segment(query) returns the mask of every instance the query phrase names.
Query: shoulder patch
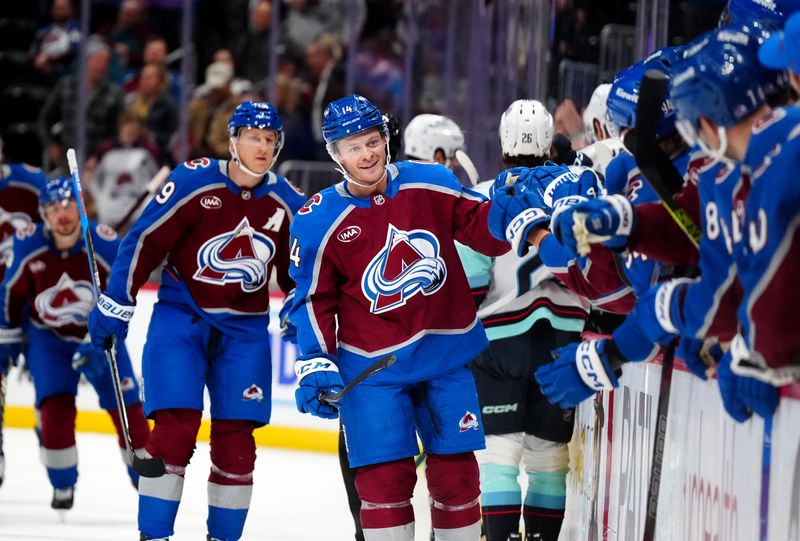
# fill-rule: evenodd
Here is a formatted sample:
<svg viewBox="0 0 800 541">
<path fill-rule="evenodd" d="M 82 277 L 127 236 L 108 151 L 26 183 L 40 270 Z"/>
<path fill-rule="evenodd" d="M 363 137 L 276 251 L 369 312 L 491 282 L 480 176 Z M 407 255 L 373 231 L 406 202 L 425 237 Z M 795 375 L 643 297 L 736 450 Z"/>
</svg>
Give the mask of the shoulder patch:
<svg viewBox="0 0 800 541">
<path fill-rule="evenodd" d="M 321 193 L 316 193 L 299 209 L 298 214 L 301 215 L 309 214 L 313 211 L 313 207 L 321 204 L 323 197 Z"/>
<path fill-rule="evenodd" d="M 95 230 L 100 238 L 106 241 L 113 241 L 117 239 L 118 235 L 116 231 L 108 225 L 104 224 L 96 224 Z"/>
<path fill-rule="evenodd" d="M 190 170 L 195 170 L 209 167 L 212 163 L 210 159 L 206 157 L 201 157 L 203 158 L 199 158 L 184 162 L 183 166 Z"/>
<path fill-rule="evenodd" d="M 36 223 L 29 223 L 15 231 L 15 235 L 18 240 L 22 241 L 29 237 L 33 236 L 36 230 Z"/>
</svg>

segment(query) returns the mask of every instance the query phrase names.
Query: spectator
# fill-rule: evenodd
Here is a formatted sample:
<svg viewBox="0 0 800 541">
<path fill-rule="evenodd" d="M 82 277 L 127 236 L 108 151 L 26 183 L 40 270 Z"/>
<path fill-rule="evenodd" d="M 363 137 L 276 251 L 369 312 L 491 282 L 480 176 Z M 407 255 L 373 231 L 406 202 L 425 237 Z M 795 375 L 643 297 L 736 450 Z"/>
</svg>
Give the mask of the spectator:
<svg viewBox="0 0 800 541">
<path fill-rule="evenodd" d="M 119 125 L 116 137 L 103 143 L 87 164 L 87 170 L 92 170 L 91 180 L 89 188 L 95 202 L 98 220 L 112 226 L 117 226 L 118 221 L 124 216 L 144 191 L 147 183 L 155 174 L 161 164 L 161 153 L 147 137 L 147 130 L 143 122 L 134 114 L 127 112 L 120 116 Z M 136 214 L 131 221 L 122 225 L 121 236 L 127 231 L 128 225 L 135 220 Z"/>
<path fill-rule="evenodd" d="M 151 64 L 156 64 L 161 65 L 166 69 L 167 87 L 172 100 L 177 103 L 180 99 L 182 81 L 179 73 L 173 70 L 168 69 L 167 63 L 168 47 L 166 40 L 160 36 L 151 36 L 145 43 L 143 53 L 143 59 L 144 65 Z M 133 92 L 138 88 L 140 75 L 140 71 L 132 71 L 125 77 L 123 85 L 126 94 Z"/>
<path fill-rule="evenodd" d="M 286 40 L 287 52 L 297 60 L 301 60 L 309 45 L 324 33 L 331 33 L 341 42 L 347 42 L 348 38 L 347 31 L 354 31 L 359 33 L 366 15 L 366 8 L 364 0 L 287 0 L 287 12 L 283 25 L 283 34 Z"/>
<path fill-rule="evenodd" d="M 87 155 L 93 154 L 102 142 L 113 137 L 116 132 L 116 121 L 123 108 L 123 94 L 121 88 L 107 78 L 107 71 L 111 54 L 110 49 L 101 38 L 92 37 L 87 47 L 87 79 L 88 99 L 85 138 Z M 80 82 L 76 75 L 69 75 L 60 79 L 46 100 L 39 117 L 39 132 L 44 148 L 54 142 L 52 135 L 57 124 L 61 124 L 62 155 L 65 148 L 77 146 L 78 139 L 77 126 L 77 111 Z"/>
<path fill-rule="evenodd" d="M 149 30 L 144 21 L 145 7 L 142 0 L 124 0 L 120 5 L 116 22 L 114 26 L 109 33 L 108 38 L 113 50 L 119 58 L 122 65 L 129 68 L 141 64 L 143 49 Z"/>
<path fill-rule="evenodd" d="M 230 85 L 233 74 L 232 66 L 224 62 L 216 62 L 209 65 L 206 70 L 204 85 L 197 89 L 196 96 L 190 103 L 188 112 L 190 143 L 190 153 L 192 158 L 215 155 L 209 144 L 208 137 L 210 125 L 215 112 L 232 97 Z"/>
<path fill-rule="evenodd" d="M 337 97 L 345 94 L 345 85 L 346 75 L 341 61 L 342 57 L 342 47 L 337 38 L 331 34 L 323 34 L 308 45 L 305 56 L 308 73 L 308 95 L 310 99 L 310 115 L 312 130 L 318 143 L 322 141 L 322 117 L 323 107 Z"/>
<path fill-rule="evenodd" d="M 217 63 L 217 62 L 229 64 L 234 74 L 230 83 L 231 93 L 235 95 L 241 95 L 245 93 L 251 92 L 253 88 L 253 84 L 251 80 L 246 78 L 236 76 L 237 68 L 234 56 L 230 49 L 222 48 L 214 52 L 212 63 Z"/>
<path fill-rule="evenodd" d="M 141 70 L 137 92 L 129 94 L 126 98 L 128 112 L 143 122 L 151 133 L 156 144 L 162 149 L 167 147 L 169 140 L 177 125 L 177 112 L 174 104 L 166 91 L 167 81 L 167 74 L 163 65 L 155 64 L 147 64 Z"/>
<path fill-rule="evenodd" d="M 250 29 L 239 39 L 236 49 L 236 57 L 241 68 L 240 71 L 242 76 L 254 82 L 263 81 L 270 73 L 272 6 L 270 0 L 260 0 L 251 11 Z M 283 47 L 279 46 L 279 54 L 283 54 Z"/>
<path fill-rule="evenodd" d="M 79 22 L 75 19 L 71 0 L 54 0 L 51 9 L 52 22 L 37 31 L 31 48 L 31 57 L 34 67 L 40 72 L 50 77 L 54 81 L 67 72 L 70 65 L 77 54 L 81 37 Z"/>
</svg>

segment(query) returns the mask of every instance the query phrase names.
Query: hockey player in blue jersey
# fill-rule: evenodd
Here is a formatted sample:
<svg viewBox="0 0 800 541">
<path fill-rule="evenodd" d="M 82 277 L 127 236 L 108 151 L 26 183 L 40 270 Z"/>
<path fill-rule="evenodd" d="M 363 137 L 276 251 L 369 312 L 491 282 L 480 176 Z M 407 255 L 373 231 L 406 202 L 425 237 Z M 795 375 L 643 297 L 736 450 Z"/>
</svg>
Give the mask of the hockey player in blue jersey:
<svg viewBox="0 0 800 541">
<path fill-rule="evenodd" d="M 298 213 L 292 227 L 291 273 L 298 285 L 290 319 L 297 326 L 300 352 L 295 368 L 299 382 L 296 397 L 298 410 L 329 419 L 342 416 L 350 462 L 357 470 L 356 485 L 362 501 L 361 518 L 366 540 L 414 540 L 414 519 L 411 501 L 416 478 L 413 456 L 418 453 L 418 433 L 428 454 L 426 474 L 431 501 L 432 523 L 436 539 L 473 541 L 480 538 L 479 475 L 473 451 L 485 445 L 477 396 L 467 363 L 488 345 L 485 333 L 477 317 L 453 241 L 457 240 L 493 257 L 507 252 L 508 245 L 492 238 L 486 226 L 490 204 L 478 194 L 462 187 L 451 171 L 437 164 L 409 162 L 388 164 L 386 130 L 378 109 L 362 96 L 352 95 L 330 103 L 323 114 L 323 133 L 329 153 L 344 173 L 346 180 L 314 195 Z M 398 362 L 358 385 L 343 399 L 340 410 L 319 401 L 320 391 L 340 389 L 376 359 L 392 353 Z"/>
<path fill-rule="evenodd" d="M 524 518 L 526 539 L 554 540 L 558 538 L 564 514 L 568 457 L 567 444 L 573 433 L 574 412 L 551 405 L 541 394 L 532 376 L 537 367 L 551 360 L 550 350 L 579 339 L 589 312 L 589 302 L 572 292 L 551 274 L 534 246 L 521 256 L 513 251 L 495 258 L 482 255 L 462 245 L 457 245 L 478 306 L 478 313 L 490 341 L 489 348 L 478 356 L 471 365 L 476 382 L 486 435 L 486 449 L 476 452 L 481 474 L 481 505 L 486 541 L 518 540 L 520 516 Z M 499 131 L 503 162 L 508 167 L 535 167 L 544 165 L 549 155 L 554 122 L 543 104 L 534 100 L 516 100 L 501 116 Z M 518 482 L 521 462 L 528 480 L 527 491 L 523 493 Z M 487 196 L 495 181 L 485 181 L 474 187 Z"/>
<path fill-rule="evenodd" d="M 245 101 L 235 109 L 229 121 L 231 161 L 200 158 L 177 167 L 125 237 L 112 270 L 109 285 L 88 320 L 93 343 L 103 348 L 112 334 L 124 339 L 135 304 L 136 294 L 153 270 L 166 260 L 143 354 L 144 412 L 156 422 L 146 453 L 165 459 L 166 475 L 140 480 L 138 523 L 142 539 L 167 539 L 172 533 L 182 493 L 185 470 L 192 456 L 204 406 L 204 388 L 209 389 L 211 424 L 211 469 L 208 481 L 208 539 L 229 541 L 241 538 L 251 498 L 255 457 L 254 429 L 269 422 L 271 407 L 271 359 L 267 328 L 269 313 L 268 283 L 274 267 L 279 286 L 287 293 L 294 286 L 288 275 L 289 255 L 289 224 L 305 199 L 285 178 L 270 172 L 283 142 L 282 122 L 271 103 Z"/>
<path fill-rule="evenodd" d="M 119 434 L 120 428 L 112 377 L 103 352 L 83 341 L 87 334 L 86 319 L 94 303 L 91 274 L 86 262 L 76 201 L 70 178 L 62 177 L 49 182 L 40 193 L 40 208 L 45 224 L 32 224 L 16 233 L 5 279 L 0 287 L 0 358 L 5 359 L 23 353 L 32 376 L 40 419 L 41 456 L 54 492 L 51 507 L 61 510 L 71 509 L 78 475 L 78 459 L 75 441 L 76 396 L 81 372 L 97 392 L 101 407 L 108 412 Z M 141 452 L 149 437 L 149 428 L 143 415 L 138 386 L 126 349 L 121 342 L 117 348 L 117 357 L 132 442 Z M 119 244 L 116 233 L 106 226 L 93 224 L 91 229 L 102 281 L 106 281 Z M 132 483 L 136 484 L 139 478 L 129 467 Z M 121 448 L 125 446 L 120 434 Z"/>
<path fill-rule="evenodd" d="M 39 194 L 48 180 L 40 169 L 19 163 L 10 163 L 0 160 L 0 281 L 2 281 L 7 263 L 11 259 L 14 235 L 17 230 L 25 229 L 33 223 L 41 222 L 38 206 Z M 4 395 L 8 383 L 7 379 L 10 366 L 17 363 L 16 357 L 9 360 L 0 356 L 0 419 L 4 418 L 2 411 L 4 407 Z M 2 446 L 2 437 L 0 437 L 0 486 L 4 482 L 5 458 Z M 0 158 L 2 158 L 3 143 L 0 138 Z M 0 421 L 0 436 L 2 435 L 2 421 Z"/>
<path fill-rule="evenodd" d="M 751 128 L 768 109 L 766 99 L 782 90 L 780 74 L 759 67 L 755 55 L 762 36 L 751 28 L 725 28 L 701 39 L 706 44 L 680 65 L 672 84 L 671 95 L 680 119 L 678 125 L 685 139 L 692 144 L 699 143 L 702 154 L 708 157 L 700 173 L 700 195 L 704 210 L 701 264 L 702 275 L 698 280 L 673 279 L 645 293 L 621 328 L 623 336 L 643 335 L 653 341 L 664 344 L 681 335 L 686 339 L 712 338 L 727 344 L 736 330 L 734 312 L 739 296 L 735 279 L 735 262 L 740 266 L 747 261 L 741 258 L 741 222 L 734 201 L 746 198 L 746 175 L 740 180 L 740 164 L 748 147 Z M 717 372 L 724 405 L 734 418 L 741 421 L 750 416 L 750 410 L 769 416 L 777 405 L 777 391 L 753 379 L 735 376 L 730 370 L 730 355 L 726 355 Z M 549 383 L 553 399 L 578 401 L 589 391 L 582 391 L 580 378 L 568 383 L 571 378 L 567 365 L 560 367 L 555 363 L 551 370 L 536 377 Z M 591 356 L 592 364 L 602 376 L 598 380 L 613 384 L 611 360 L 600 350 L 599 355 Z M 703 378 L 706 365 L 698 360 L 689 368 Z M 612 221 L 620 219 L 611 211 L 608 215 Z M 607 237 L 609 232 L 597 230 L 599 234 Z M 736 58 L 737 62 L 730 64 L 727 58 Z"/>
</svg>

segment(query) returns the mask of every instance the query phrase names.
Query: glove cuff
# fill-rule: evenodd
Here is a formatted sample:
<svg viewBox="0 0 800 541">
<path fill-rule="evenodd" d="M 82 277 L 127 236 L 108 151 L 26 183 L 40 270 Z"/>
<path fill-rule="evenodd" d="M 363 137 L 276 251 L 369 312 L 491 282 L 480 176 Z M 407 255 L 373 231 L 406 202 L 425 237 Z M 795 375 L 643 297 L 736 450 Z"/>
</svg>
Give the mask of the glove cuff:
<svg viewBox="0 0 800 541">
<path fill-rule="evenodd" d="M 680 312 L 677 303 L 680 293 L 692 280 L 687 278 L 678 278 L 669 280 L 658 287 L 654 300 L 654 309 L 657 320 L 660 326 L 667 332 L 673 335 L 677 335 L 682 334 L 683 325 L 679 318 Z"/>
<path fill-rule="evenodd" d="M 743 337 L 738 333 L 731 342 L 730 349 L 731 362 L 730 366 L 731 372 L 739 376 L 750 377 L 777 387 L 800 382 L 800 366 L 794 365 L 789 365 L 777 368 L 771 368 L 767 366 L 763 356 L 754 351 L 750 351 Z"/>
<path fill-rule="evenodd" d="M 616 376 L 612 373 L 609 375 L 610 370 L 603 361 L 598 351 L 601 344 L 595 339 L 579 343 L 576 353 L 576 362 L 579 374 L 584 383 L 590 388 L 596 391 L 614 389 L 618 384 Z"/>
<path fill-rule="evenodd" d="M 134 306 L 123 305 L 118 303 L 108 296 L 101 294 L 98 299 L 97 306 L 100 312 L 107 317 L 118 319 L 127 323 L 131 320 L 134 310 Z"/>
<path fill-rule="evenodd" d="M 634 223 L 634 213 L 632 205 L 628 199 L 622 195 L 616 194 L 617 195 L 606 196 L 602 198 L 610 204 L 619 217 L 620 221 L 616 230 L 615 235 L 630 236 Z"/>
<path fill-rule="evenodd" d="M 335 361 L 335 357 L 328 355 L 310 355 L 305 358 L 298 358 L 295 362 L 294 367 L 296 376 L 298 381 L 312 373 L 326 371 L 339 373 L 339 371 Z"/>
<path fill-rule="evenodd" d="M 8 328 L 0 327 L 0 344 L 11 344 L 20 343 L 22 340 L 22 331 L 20 327 Z"/>
<path fill-rule="evenodd" d="M 525 238 L 530 227 L 536 224 L 544 222 L 549 222 L 550 219 L 545 211 L 539 208 L 528 208 L 516 216 L 509 224 L 506 228 L 505 237 L 518 255 L 525 251 L 520 249 L 525 247 L 527 240 Z"/>
</svg>

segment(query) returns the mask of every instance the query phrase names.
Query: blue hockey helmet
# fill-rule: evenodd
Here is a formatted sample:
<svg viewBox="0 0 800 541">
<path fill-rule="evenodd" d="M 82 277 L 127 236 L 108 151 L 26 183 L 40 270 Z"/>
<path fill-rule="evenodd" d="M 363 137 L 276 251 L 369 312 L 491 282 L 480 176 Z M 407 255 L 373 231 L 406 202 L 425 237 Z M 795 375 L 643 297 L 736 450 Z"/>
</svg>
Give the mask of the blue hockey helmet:
<svg viewBox="0 0 800 541">
<path fill-rule="evenodd" d="M 784 20 L 784 13 L 779 2 L 772 0 L 729 0 L 727 4 L 720 15 L 718 23 L 718 27 L 722 27 L 730 24 L 748 24 L 754 21 L 765 21 L 770 20 L 780 22 Z"/>
<path fill-rule="evenodd" d="M 759 44 L 764 41 L 764 34 L 747 26 L 733 27 L 729 26 L 715 31 L 701 38 L 702 47 L 687 47 L 687 56 L 676 67 L 674 76 L 670 80 L 670 96 L 678 116 L 678 128 L 689 145 L 703 142 L 696 136 L 700 117 L 709 118 L 720 130 L 720 138 L 724 140 L 724 129 L 736 124 L 766 103 L 767 97 L 786 88 L 786 79 L 783 73 L 763 67 L 758 60 Z M 715 155 L 716 151 L 704 149 L 708 154 Z"/>
<path fill-rule="evenodd" d="M 322 132 L 324 140 L 329 144 L 334 143 L 349 136 L 365 131 L 371 128 L 378 127 L 385 136 L 388 132 L 381 113 L 378 108 L 362 96 L 354 94 L 334 101 L 328 104 L 323 114 Z"/>
<path fill-rule="evenodd" d="M 267 102 L 257 101 L 245 101 L 238 105 L 231 115 L 228 124 L 229 133 L 231 137 L 236 137 L 241 128 L 271 129 L 277 132 L 281 138 L 283 129 L 283 122 L 273 105 Z"/>
<path fill-rule="evenodd" d="M 40 193 L 39 200 L 40 207 L 44 207 L 50 204 L 57 203 L 63 204 L 68 201 L 75 198 L 75 194 L 71 177 L 58 177 L 48 181 Z"/>
<path fill-rule="evenodd" d="M 672 67 L 680 57 L 680 52 L 678 48 L 667 47 L 654 53 L 649 57 L 619 72 L 615 77 L 607 99 L 607 108 L 610 119 L 621 128 L 633 128 L 636 124 L 636 110 L 638 102 L 641 80 L 645 73 L 652 69 L 656 69 L 671 77 Z M 675 132 L 675 113 L 668 98 L 662 105 L 662 113 L 656 134 L 657 139 L 663 139 Z"/>
</svg>

